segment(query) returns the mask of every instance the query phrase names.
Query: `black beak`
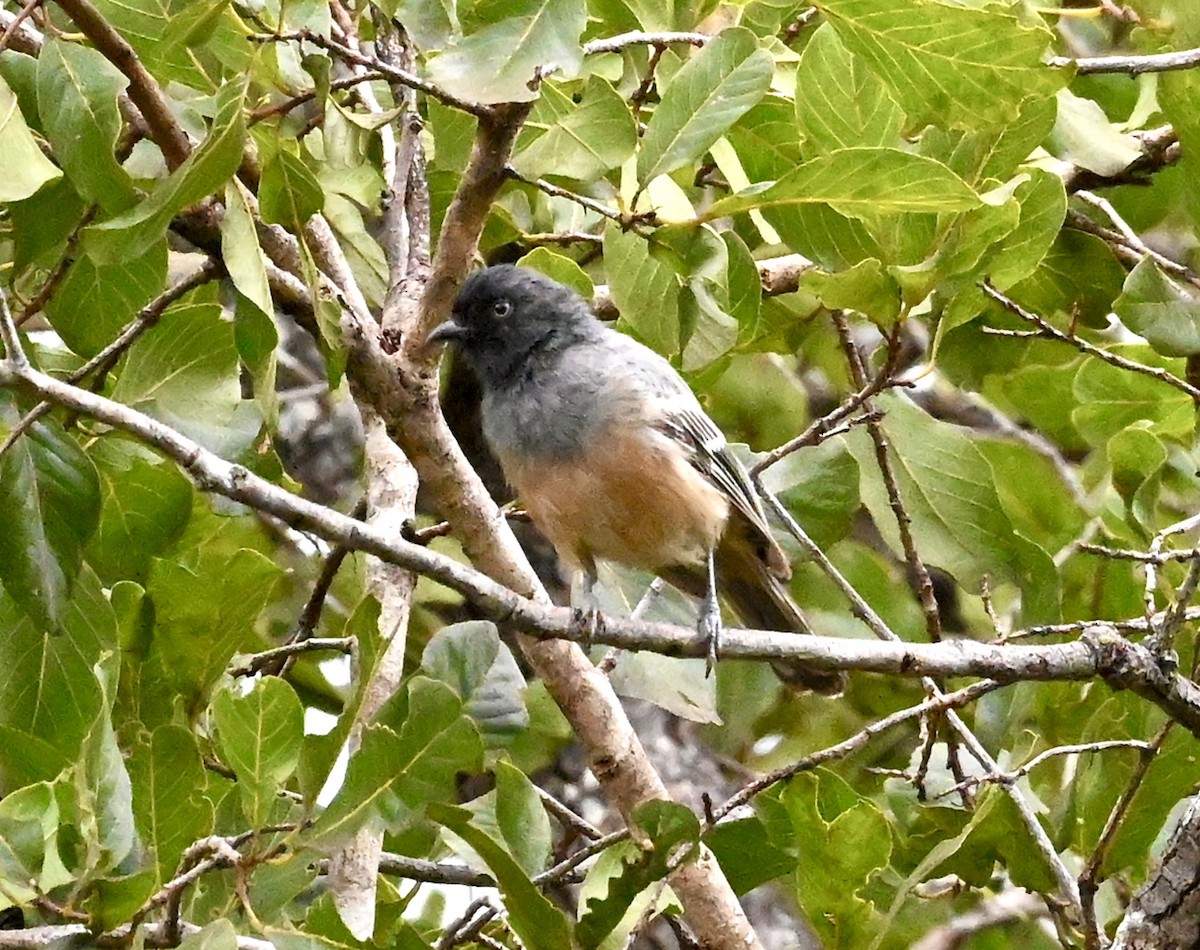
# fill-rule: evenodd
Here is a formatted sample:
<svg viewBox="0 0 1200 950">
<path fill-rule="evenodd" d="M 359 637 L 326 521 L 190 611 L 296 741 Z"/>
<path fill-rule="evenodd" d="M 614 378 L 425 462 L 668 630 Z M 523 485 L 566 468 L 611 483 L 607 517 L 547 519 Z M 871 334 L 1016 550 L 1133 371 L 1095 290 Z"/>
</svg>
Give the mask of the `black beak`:
<svg viewBox="0 0 1200 950">
<path fill-rule="evenodd" d="M 456 322 L 451 320 L 441 324 L 432 331 L 426 339 L 425 343 L 427 347 L 439 343 L 454 343 L 465 339 L 469 334 L 469 329 Z"/>
</svg>

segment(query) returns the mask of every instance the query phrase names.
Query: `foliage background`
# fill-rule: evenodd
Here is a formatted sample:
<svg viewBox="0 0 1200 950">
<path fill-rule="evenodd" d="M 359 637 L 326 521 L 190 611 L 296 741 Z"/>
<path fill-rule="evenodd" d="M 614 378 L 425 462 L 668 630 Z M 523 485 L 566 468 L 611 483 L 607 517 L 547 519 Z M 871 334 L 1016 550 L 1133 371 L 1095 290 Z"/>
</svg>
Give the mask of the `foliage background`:
<svg viewBox="0 0 1200 950">
<path fill-rule="evenodd" d="M 1199 925 L 1185 900 L 1148 901 L 1165 880 L 1196 881 L 1200 860 L 1187 847 L 1199 704 L 1192 693 L 1200 330 L 1195 274 L 1200 20 L 1188 0 L 1077 3 L 887 0 L 396 2 L 80 0 L 0 6 L 0 239 L 6 360 L 0 368 L 0 737 L 0 895 L 5 927 L 26 947 L 77 934 L 201 947 L 482 946 L 732 946 L 746 924 L 735 905 L 695 895 L 742 893 L 763 946 L 1183 946 Z M 518 261 L 567 282 L 680 367 L 730 437 L 770 456 L 762 477 L 794 520 L 795 591 L 820 638 L 729 639 L 730 656 L 797 650 L 855 672 L 842 699 L 791 696 L 760 662 L 730 659 L 707 681 L 685 631 L 652 628 L 641 652 L 591 652 L 623 697 L 648 750 L 636 795 L 589 779 L 583 765 L 603 760 L 594 733 L 626 734 L 618 708 L 568 700 L 598 688 L 580 672 L 551 676 L 530 641 L 501 637 L 488 617 L 556 636 L 578 634 L 560 612 L 515 597 L 531 588 L 485 559 L 517 557 L 478 526 L 507 535 L 441 436 L 422 339 L 474 259 Z M 445 403 L 454 431 L 500 500 L 504 488 L 477 449 L 469 382 L 451 370 Z M 603 591 L 615 617 L 637 604 L 650 579 L 612 571 Z M 649 618 L 691 625 L 691 607 L 667 593 L 649 605 Z M 541 579 L 561 596 L 562 580 L 518 523 Z M 447 892 L 496 884 L 464 912 L 443 909 Z M 336 716 L 328 735 L 306 731 L 306 709 Z M 465 551 L 512 592 L 458 566 Z M 877 636 L 934 646 L 903 656 Z M 362 531 L 299 496 L 369 521 Z M 319 799 L 348 743 L 348 771 Z M 993 645 L 964 655 L 955 638 Z"/>
</svg>

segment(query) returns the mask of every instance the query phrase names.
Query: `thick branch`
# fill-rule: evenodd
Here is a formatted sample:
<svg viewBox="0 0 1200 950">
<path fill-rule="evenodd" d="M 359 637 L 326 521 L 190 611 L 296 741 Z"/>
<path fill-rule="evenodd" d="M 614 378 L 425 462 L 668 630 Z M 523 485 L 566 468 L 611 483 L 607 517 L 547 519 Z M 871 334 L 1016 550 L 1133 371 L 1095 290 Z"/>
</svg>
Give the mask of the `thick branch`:
<svg viewBox="0 0 1200 950">
<path fill-rule="evenodd" d="M 572 610 L 550 606 L 521 595 L 463 564 L 294 495 L 209 452 L 167 426 L 131 408 L 66 384 L 29 367 L 19 369 L 6 362 L 0 365 L 0 386 L 23 385 L 40 397 L 130 433 L 172 458 L 205 490 L 220 494 L 347 548 L 366 551 L 385 561 L 425 574 L 465 596 L 494 621 L 513 624 L 542 638 L 591 641 L 627 649 L 645 649 L 676 657 L 704 657 L 708 641 L 693 628 L 606 616 L 596 630 L 585 630 Z M 798 659 L 819 669 L 843 669 L 907 676 L 984 676 L 1000 680 L 1083 680 L 1099 676 L 1115 688 L 1133 690 L 1161 707 L 1187 728 L 1200 736 L 1200 688 L 1183 676 L 1161 669 L 1147 649 L 1122 637 L 1113 626 L 1095 622 L 1078 641 L 1037 647 L 950 640 L 938 644 L 856 640 L 820 636 L 802 637 L 768 631 L 728 630 L 723 633 L 723 654 L 731 658 Z M 587 703 L 599 701 L 587 688 L 575 684 Z M 591 680 L 594 669 L 584 658 L 581 673 Z M 567 698 L 571 708 L 580 701 Z"/>
</svg>

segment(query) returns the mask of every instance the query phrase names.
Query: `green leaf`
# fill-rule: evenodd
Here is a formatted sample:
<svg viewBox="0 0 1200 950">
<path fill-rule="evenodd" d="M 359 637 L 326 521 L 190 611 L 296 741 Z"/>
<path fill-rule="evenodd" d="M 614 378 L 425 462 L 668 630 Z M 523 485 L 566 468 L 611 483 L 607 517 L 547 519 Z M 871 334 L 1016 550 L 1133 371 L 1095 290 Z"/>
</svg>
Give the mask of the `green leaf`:
<svg viewBox="0 0 1200 950">
<path fill-rule="evenodd" d="M 127 78 L 98 51 L 76 44 L 49 39 L 38 57 L 37 75 L 39 111 L 47 137 L 75 190 L 109 214 L 121 213 L 136 202 L 136 193 L 129 175 L 116 159 L 113 148 L 124 123 L 117 106 L 117 97 L 128 85 Z"/>
<path fill-rule="evenodd" d="M 756 37 L 748 30 L 735 28 L 724 31 L 691 59 L 667 84 L 642 139 L 637 161 L 638 180 L 643 188 L 656 177 L 695 161 L 709 149 L 733 123 L 759 101 L 767 91 L 774 69 L 773 57 L 759 46 Z"/>
<path fill-rule="evenodd" d="M 324 194 L 317 179 L 301 159 L 286 149 L 281 149 L 264 165 L 259 192 L 259 206 L 263 220 L 269 223 L 282 224 L 297 231 L 301 230 L 311 216 L 321 211 L 324 203 Z"/>
<path fill-rule="evenodd" d="M 1130 330 L 1144 338 L 1159 353 L 1165 356 L 1182 357 L 1200 353 L 1200 302 L 1182 286 L 1167 277 L 1149 257 L 1144 257 L 1126 277 L 1122 292 L 1113 305 L 1113 310 Z"/>
<path fill-rule="evenodd" d="M 739 340 L 753 339 L 757 334 L 763 295 L 762 282 L 752 254 L 746 243 L 733 231 L 723 231 L 720 236 L 725 245 L 728 261 L 726 310 L 737 321 L 739 329 Z"/>
<path fill-rule="evenodd" d="M 585 300 L 591 300 L 595 289 L 592 280 L 580 266 L 573 259 L 544 247 L 537 247 L 517 261 L 518 266 L 538 271 L 572 288 Z"/>
<path fill-rule="evenodd" d="M 1138 138 L 1119 132 L 1111 125 L 1101 105 L 1091 100 L 1078 97 L 1065 88 L 1057 93 L 1058 107 L 1057 118 L 1048 148 L 1060 158 L 1106 177 L 1117 175 L 1142 156 L 1142 148 Z"/>
<path fill-rule="evenodd" d="M 545 869 L 553 842 L 549 818 L 539 795 L 526 775 L 509 762 L 499 761 L 495 769 L 496 792 L 495 809 L 497 825 L 509 852 L 525 873 L 531 877 Z"/>
<path fill-rule="evenodd" d="M 381 307 L 386 296 L 389 279 L 388 263 L 381 247 L 369 231 L 362 212 L 354 202 L 336 193 L 326 195 L 324 209 L 326 219 L 339 239 L 353 276 L 368 303 L 373 306 Z"/>
<path fill-rule="evenodd" d="M 267 314 L 239 293 L 234 311 L 234 338 L 238 355 L 251 377 L 255 401 L 262 417 L 270 430 L 274 431 L 278 421 L 279 401 L 277 386 L 278 355 L 280 338 L 274 314 Z"/>
<path fill-rule="evenodd" d="M 1026 308 L 1048 319 L 1060 315 L 1088 326 L 1104 327 L 1108 322 L 1108 314 L 1125 278 L 1125 272 L 1106 243 L 1095 235 L 1060 228 L 1051 247 L 1034 273 L 1010 288 L 1011 295 Z"/>
<path fill-rule="evenodd" d="M 96 441 L 90 449 L 90 457 L 98 467 L 103 502 L 98 528 L 87 549 L 88 561 L 109 585 L 120 579 L 144 580 L 151 558 L 160 554 L 180 536 L 191 514 L 193 495 L 191 483 L 177 468 L 136 443 L 113 436 Z"/>
<path fill-rule="evenodd" d="M 599 880 L 590 875 L 581 895 L 582 910 L 576 932 L 580 945 L 587 950 L 598 947 L 619 926 L 640 895 L 665 878 L 674 862 L 694 855 L 699 841 L 700 826 L 697 817 L 686 807 L 673 802 L 650 801 L 636 807 L 632 818 L 647 839 L 644 845 L 624 848 L 623 860 L 616 875 Z"/>
<path fill-rule="evenodd" d="M 872 901 L 862 895 L 871 876 L 888 866 L 892 848 L 891 826 L 876 804 L 858 795 L 838 777 L 823 770 L 798 775 L 772 795 L 788 818 L 792 840 L 801 860 L 795 878 L 796 898 L 823 939 L 833 946 L 865 946 L 873 934 L 873 919 L 877 914 Z"/>
<path fill-rule="evenodd" d="M 0 457 L 0 580 L 8 594 L 40 629 L 57 632 L 64 619 L 72 586 L 80 568 L 84 548 L 96 528 L 100 511 L 100 493 L 96 470 L 77 442 L 55 422 L 44 420 L 36 423 Z M 0 393 L 0 432 L 8 433 L 21 419 L 21 407 L 9 393 Z"/>
<path fill-rule="evenodd" d="M 6 781 L 20 778 L 30 782 L 51 779 L 80 757 L 80 750 L 98 717 L 106 708 L 106 699 L 97 676 L 97 668 L 110 672 L 115 667 L 117 651 L 117 628 L 113 611 L 93 573 L 85 567 L 79 574 L 69 600 L 64 603 L 60 634 L 53 635 L 21 614 L 11 597 L 0 598 L 0 630 L 5 631 L 5 662 L 0 668 L 0 727 L 8 741 L 0 744 L 0 760 Z M 34 740 L 28 748 L 19 736 L 27 736 Z"/>
<path fill-rule="evenodd" d="M 1186 394 L 1144 374 L 1131 372 L 1094 359 L 1088 359 L 1081 365 L 1074 379 L 1073 392 L 1079 404 L 1072 414 L 1072 420 L 1087 441 L 1098 447 L 1104 445 L 1116 433 L 1130 426 L 1145 422 L 1149 424 L 1149 431 L 1175 441 L 1191 441 L 1195 426 L 1195 406 Z M 1178 361 L 1164 360 L 1144 345 L 1121 345 L 1108 348 L 1117 354 L 1151 366 L 1163 366 L 1182 377 L 1182 367 Z"/>
<path fill-rule="evenodd" d="M 168 249 L 164 241 L 151 244 L 140 256 L 100 266 L 88 256 L 79 256 L 70 267 L 61 285 L 47 304 L 45 312 L 55 330 L 72 350 L 82 356 L 91 357 L 113 341 L 120 331 L 138 315 L 139 311 L 162 290 L 168 273 Z"/>
<path fill-rule="evenodd" d="M 48 783 L 42 782 L 9 792 L 0 802 L 0 909 L 31 902 L 39 895 L 71 882 L 74 877 L 63 864 L 59 856 L 59 842 L 60 818 L 54 790 Z"/>
<path fill-rule="evenodd" d="M 606 80 L 593 76 L 588 79 L 582 90 L 573 97 L 560 90 L 555 84 L 546 84 L 536 107 L 524 126 L 526 130 L 545 128 L 542 134 L 513 154 L 513 165 L 526 177 L 556 176 L 590 181 L 621 165 L 633 154 L 637 141 L 637 125 L 629 108 L 620 94 Z"/>
<path fill-rule="evenodd" d="M 452 93 L 482 103 L 521 102 L 533 100 L 538 96 L 536 78 L 540 68 L 552 64 L 558 67 L 557 75 L 570 79 L 577 75 L 582 62 L 582 51 L 579 40 L 586 24 L 586 5 L 584 0 L 525 0 L 508 4 L 494 4 L 484 8 L 488 14 L 501 16 L 467 35 L 427 61 L 430 79 Z"/>
<path fill-rule="evenodd" d="M 259 644 L 254 627 L 259 616 L 270 604 L 283 569 L 257 551 L 242 548 L 231 556 L 214 544 L 198 551 L 184 563 L 166 560 L 155 561 L 145 587 L 154 607 L 156 623 L 154 645 L 162 659 L 164 672 L 189 709 L 198 709 L 210 689 L 224 673 L 233 655 Z"/>
<path fill-rule="evenodd" d="M 632 651 L 620 653 L 610 673 L 610 680 L 614 689 L 620 696 L 649 702 L 684 720 L 700 723 L 717 723 L 721 721 L 716 709 L 716 688 L 712 678 L 705 675 L 703 664 L 696 661 L 664 656 L 650 651 Z M 693 613 L 685 623 L 694 620 Z"/>
<path fill-rule="evenodd" d="M 444 46 L 453 33 L 460 32 L 456 3 L 451 0 L 386 0 L 379 5 L 402 23 L 407 33 L 422 50 L 438 49 Z"/>
<path fill-rule="evenodd" d="M 1047 29 L 1025 25 L 1017 16 L 992 5 L 980 8 L 933 0 L 822 0 L 820 8 L 852 55 L 863 58 L 891 89 L 896 100 L 908 115 L 912 129 L 932 125 L 970 129 L 1001 125 L 1015 120 L 1024 101 L 1053 96 L 1066 80 L 1066 72 L 1049 68 L 1042 61 L 1053 38 Z"/>
<path fill-rule="evenodd" d="M 1154 509 L 1158 497 L 1162 469 L 1168 458 L 1168 451 L 1157 436 L 1143 428 L 1131 426 L 1113 435 L 1106 447 L 1114 487 L 1125 503 L 1130 514 L 1148 536 L 1155 531 Z"/>
<path fill-rule="evenodd" d="M 129 764 L 133 793 L 134 815 L 138 832 L 144 844 L 153 849 L 154 882 L 158 887 L 173 878 L 184 850 L 197 840 L 213 831 L 213 807 L 203 792 L 206 786 L 206 774 L 196 738 L 190 730 L 175 724 L 166 724 L 155 729 L 148 742 L 143 741 L 133 746 Z"/>
<path fill-rule="evenodd" d="M 898 145 L 905 117 L 881 80 L 870 70 L 862 59 L 849 54 L 831 26 L 827 22 L 819 27 L 805 48 L 796 72 L 796 122 L 801 135 L 805 156 L 809 158 L 843 148 L 862 146 L 888 147 Z"/>
<path fill-rule="evenodd" d="M 478 770 L 483 749 L 479 734 L 471 720 L 462 714 L 463 703 L 448 685 L 422 676 L 415 676 L 381 712 L 377 724 L 365 728 L 359 750 L 351 757 L 343 786 L 314 825 L 311 841 L 317 846 L 331 849 L 380 815 L 391 824 L 406 818 L 432 803 L 453 799 L 457 773 Z"/>
<path fill-rule="evenodd" d="M 1101 871 L 1105 878 L 1127 869 L 1143 869 L 1149 853 L 1173 810 L 1191 794 L 1195 777 L 1194 740 L 1185 730 L 1175 729 L 1151 764 L 1145 778 L 1138 786 L 1125 819 L 1119 826 Z M 1193 785 L 1188 784 L 1190 775 Z"/>
<path fill-rule="evenodd" d="M 1053 127 L 1057 112 L 1055 98 L 1030 99 L 1022 104 L 1020 116 L 1013 122 L 972 131 L 953 130 L 931 127 L 924 130 L 917 146 L 920 153 L 943 162 L 972 186 L 983 186 L 988 182 L 1006 181 L 1045 140 Z"/>
<path fill-rule="evenodd" d="M 640 339 L 660 353 L 673 354 L 680 349 L 680 329 L 678 295 L 679 289 L 678 280 L 670 268 L 651 257 L 646 240 L 636 234 L 623 231 L 611 222 L 605 229 L 603 241 L 605 265 L 611 294 L 624 322 L 629 325 Z"/>
<path fill-rule="evenodd" d="M 926 562 L 942 568 L 967 588 L 978 591 L 985 577 L 1018 583 L 1028 596 L 1047 580 L 1037 571 L 1045 566 L 1030 548 L 1037 548 L 1018 536 L 1002 507 L 990 465 L 963 429 L 933 419 L 901 398 L 883 395 L 876 401 L 886 414 L 883 424 L 892 453 L 897 486 L 910 518 L 913 539 Z M 901 552 L 895 519 L 866 434 L 856 432 L 845 438 L 858 463 L 861 475 L 860 490 L 875 523 L 894 551 Z"/>
<path fill-rule="evenodd" d="M 711 849 L 735 893 L 743 895 L 769 881 L 775 880 L 797 869 L 798 859 L 773 843 L 762 822 L 756 816 L 737 820 L 721 822 L 704 835 L 704 844 Z"/>
<path fill-rule="evenodd" d="M 111 397 L 149 414 L 224 457 L 235 457 L 249 448 L 262 423 L 254 404 L 242 399 L 233 325 L 224 319 L 218 304 L 184 302 L 169 307 L 156 327 L 133 344 Z"/>
<path fill-rule="evenodd" d="M 1000 498 L 1017 531 L 1050 552 L 1056 552 L 1079 537 L 1088 519 L 1088 513 L 1081 505 L 1080 499 L 1071 489 L 1053 460 L 1038 452 L 1026 442 L 1003 438 L 976 439 L 976 445 L 991 466 Z"/>
<path fill-rule="evenodd" d="M 828 273 L 812 270 L 803 275 L 800 287 L 812 293 L 827 307 L 835 309 L 851 309 L 862 313 L 878 324 L 885 326 L 894 323 L 900 312 L 900 287 L 877 259 L 869 258 L 840 273 Z"/>
<path fill-rule="evenodd" d="M 529 723 L 523 700 L 525 681 L 508 646 L 500 640 L 495 625 L 487 621 L 469 621 L 444 628 L 429 641 L 422 657 L 422 668 L 429 676 L 450 686 L 464 703 L 464 711 L 476 722 L 487 748 L 506 747 Z"/>
<path fill-rule="evenodd" d="M 148 68 L 157 72 L 161 70 L 171 78 L 199 88 L 203 83 L 203 73 L 194 62 L 188 62 L 187 50 L 177 47 L 169 51 L 164 40 L 170 27 L 173 12 L 170 0 L 97 0 L 96 6 L 99 12 L 130 44 Z"/>
<path fill-rule="evenodd" d="M 30 197 L 10 204 L 7 209 L 12 222 L 13 264 L 18 273 L 37 262 L 51 267 L 60 259 L 66 247 L 66 241 L 79 225 L 86 210 L 85 202 L 75 193 L 66 177 L 60 177 Z"/>
<path fill-rule="evenodd" d="M 241 295 L 266 315 L 273 315 L 274 309 L 266 271 L 266 259 L 258 240 L 253 214 L 250 205 L 251 195 L 237 178 L 232 178 L 225 184 L 225 211 L 221 223 L 221 241 L 222 257 L 231 279 Z"/>
<path fill-rule="evenodd" d="M 42 154 L 21 113 L 16 95 L 1 76 L 0 79 L 0 203 L 13 202 L 28 198 L 49 182 L 62 177 L 62 172 Z"/>
<path fill-rule="evenodd" d="M 829 153 L 801 165 L 767 188 L 753 186 L 736 195 L 717 201 L 699 220 L 706 221 L 757 208 L 770 208 L 817 204 L 827 204 L 842 214 L 870 220 L 881 214 L 966 211 L 979 206 L 982 200 L 965 182 L 943 164 L 919 155 L 892 148 L 848 148 Z"/>
<path fill-rule="evenodd" d="M 302 706 L 292 686 L 277 677 L 266 677 L 257 681 L 248 694 L 238 697 L 228 688 L 217 695 L 212 707 L 217 730 L 217 745 L 223 761 L 235 771 L 244 810 L 252 828 L 267 825 L 278 794 L 296 770 L 299 760 L 304 727 Z"/>
<path fill-rule="evenodd" d="M 1014 196 L 1020 204 L 1020 216 L 1017 226 L 1005 236 L 986 261 L 986 269 L 993 284 L 1003 291 L 1029 276 L 1049 253 L 1062 228 L 1066 212 L 1067 200 L 1064 186 L 1059 176 L 1039 169 L 1032 169 L 1030 180 L 1018 186 Z"/>
<path fill-rule="evenodd" d="M 85 842 L 83 867 L 90 874 L 107 872 L 121 866 L 136 843 L 131 784 L 122 749 L 118 746 L 111 714 L 117 677 L 115 663 L 106 661 L 94 667 L 94 674 L 101 687 L 101 703 L 71 774 L 74 795 L 60 794 L 60 805 L 68 816 L 67 820 L 78 828 Z"/>
<path fill-rule="evenodd" d="M 764 472 L 764 481 L 768 488 L 777 494 L 816 544 L 824 548 L 845 537 L 860 506 L 858 463 L 841 439 L 830 439 L 816 446 L 794 452 Z"/>
<path fill-rule="evenodd" d="M 237 933 L 232 922 L 227 919 L 220 919 L 210 924 L 182 941 L 178 946 L 178 950 L 238 950 Z"/>
<path fill-rule="evenodd" d="M 802 153 L 791 100 L 769 93 L 747 112 L 728 130 L 727 137 L 734 148 L 746 174 L 752 182 L 772 181 L 780 178 L 802 162 Z"/>
<path fill-rule="evenodd" d="M 149 197 L 118 217 L 87 227 L 83 233 L 83 247 L 98 264 L 110 264 L 141 256 L 157 241 L 162 239 L 171 221 L 177 214 L 215 192 L 236 172 L 241 163 L 246 129 L 243 109 L 246 83 L 233 81 L 223 85 L 215 97 L 216 114 L 207 138 L 178 169 L 154 188 Z"/>
<path fill-rule="evenodd" d="M 462 808 L 434 802 L 428 809 L 430 817 L 462 838 L 479 854 L 495 877 L 506 900 L 509 924 L 516 935 L 529 950 L 561 950 L 572 945 L 571 929 L 567 918 L 536 887 L 518 863 L 501 844 L 471 822 L 471 812 Z"/>
</svg>

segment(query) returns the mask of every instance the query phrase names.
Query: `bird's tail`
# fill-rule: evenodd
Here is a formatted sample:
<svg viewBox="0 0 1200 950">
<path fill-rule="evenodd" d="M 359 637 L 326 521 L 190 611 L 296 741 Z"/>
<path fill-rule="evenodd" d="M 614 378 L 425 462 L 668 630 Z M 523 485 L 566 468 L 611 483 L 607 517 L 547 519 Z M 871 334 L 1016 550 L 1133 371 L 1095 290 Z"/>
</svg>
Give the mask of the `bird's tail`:
<svg viewBox="0 0 1200 950">
<path fill-rule="evenodd" d="M 747 628 L 811 635 L 811 630 L 801 610 L 790 595 L 784 582 L 773 573 L 765 560 L 747 539 L 729 530 L 716 552 L 717 591 Z M 816 669 L 798 660 L 771 660 L 772 668 L 781 681 L 791 688 L 833 695 L 843 692 L 846 684 L 845 673 Z M 699 596 L 704 592 L 703 574 L 679 568 L 664 574 L 665 579 L 684 590 Z"/>
</svg>

